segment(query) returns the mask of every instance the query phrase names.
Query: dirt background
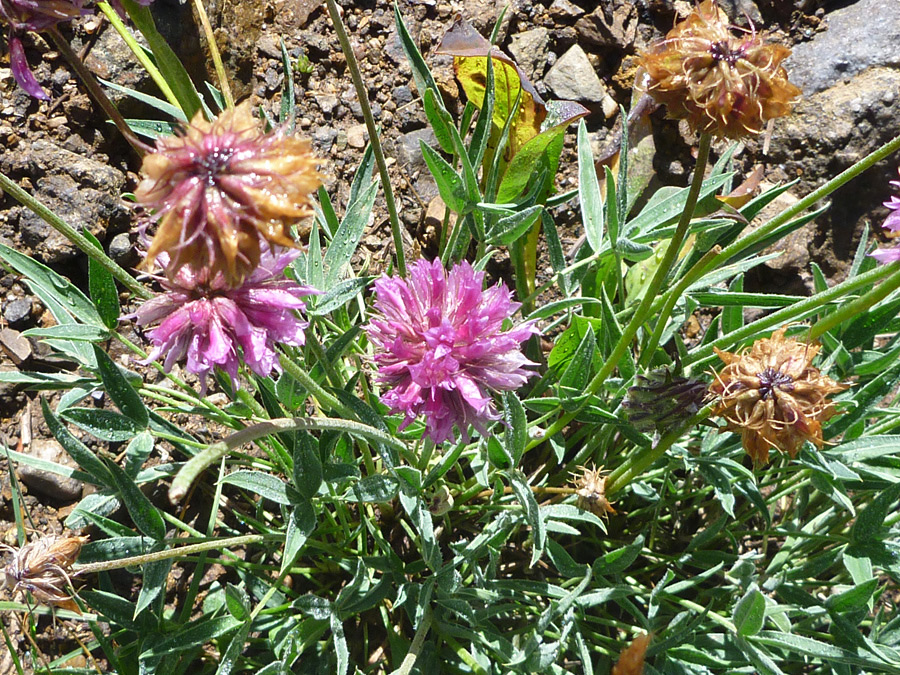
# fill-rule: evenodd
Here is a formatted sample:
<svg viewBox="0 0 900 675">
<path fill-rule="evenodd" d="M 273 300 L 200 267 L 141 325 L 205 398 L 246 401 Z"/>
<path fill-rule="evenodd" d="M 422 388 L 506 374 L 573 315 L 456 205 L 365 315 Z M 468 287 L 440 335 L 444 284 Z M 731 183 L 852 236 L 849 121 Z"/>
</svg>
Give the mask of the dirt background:
<svg viewBox="0 0 900 675">
<path fill-rule="evenodd" d="M 842 40 L 859 41 L 842 22 L 865 22 L 882 5 L 900 27 L 894 0 L 825 1 L 814 0 L 725 0 L 721 3 L 738 24 L 793 47 L 805 95 L 793 117 L 776 123 L 767 155 L 759 138 L 748 141 L 737 153 L 737 165 L 745 172 L 762 163 L 767 183 L 797 179 L 801 182 L 779 202 L 781 206 L 839 172 L 892 136 L 897 128 L 898 58 L 875 40 L 871 52 L 830 77 L 818 49 L 834 52 Z M 36 195 L 72 225 L 93 232 L 116 261 L 127 267 L 135 265 L 136 215 L 122 196 L 135 187 L 139 161 L 116 131 L 98 114 L 62 59 L 41 36 L 30 35 L 24 40 L 30 64 L 52 98 L 47 103 L 30 98 L 16 86 L 8 67 L 8 53 L 0 52 L 0 171 Z M 215 0 L 206 4 L 237 100 L 250 97 L 273 112 L 278 109 L 283 81 L 280 44 L 282 38 L 295 65 L 298 132 L 309 137 L 322 161 L 327 189 L 341 214 L 367 138 L 359 104 L 325 8 L 320 0 Z M 690 5 L 669 0 L 623 1 L 512 0 L 501 24 L 498 44 L 517 58 L 543 96 L 559 98 L 570 92 L 592 111 L 586 122 L 599 152 L 615 135 L 617 106 L 629 103 L 637 53 L 672 27 L 678 11 Z M 438 193 L 419 152 L 419 140 L 434 143 L 395 31 L 392 5 L 384 0 L 343 3 L 345 20 L 383 136 L 410 257 L 433 254 L 440 221 L 427 209 Z M 807 293 L 810 287 L 809 262 L 816 262 L 832 281 L 842 277 L 868 222 L 876 227 L 886 212 L 879 204 L 889 196 L 888 180 L 897 164 L 886 162 L 838 194 L 830 213 L 781 244 L 784 255 L 747 280 L 749 285 L 778 292 Z M 503 4 L 489 0 L 401 0 L 398 4 L 412 34 L 436 75 L 449 110 L 460 111 L 464 100 L 454 79 L 450 57 L 435 55 L 435 49 L 458 14 L 487 36 Z M 53 320 L 17 276 L 0 271 L 0 370 L 64 370 L 71 367 L 19 333 Z M 51 227 L 4 195 L 0 195 L 0 242 L 32 256 L 85 287 L 85 258 Z M 155 95 L 154 87 L 104 18 L 90 16 L 61 29 L 98 77 Z M 0 383 L 0 443 L 58 462 L 68 461 L 42 422 L 37 395 Z M 75 481 L 32 470 L 18 469 L 26 507 L 41 531 L 60 532 L 63 520 L 88 488 Z M 215 80 L 205 42 L 191 8 L 174 0 L 157 0 L 152 9 L 161 30 L 198 83 Z M 656 185 L 685 185 L 691 176 L 693 139 L 659 110 L 651 116 L 657 153 L 653 161 Z M 388 217 L 380 201 L 359 256 L 377 271 L 390 259 L 391 247 Z M 14 544 L 11 482 L 5 460 L 0 458 L 0 537 Z M 583 234 L 575 204 L 558 207 L 553 213 L 568 248 Z M 560 192 L 575 187 L 574 128 L 567 138 L 558 180 Z M 69 645 L 73 626 L 46 624 L 41 647 L 49 656 L 58 653 L 58 639 Z M 154 117 L 152 110 L 115 92 L 110 94 L 127 118 Z M 578 58 L 589 62 L 597 81 L 577 75 Z M 23 639 L 15 618 L 3 617 L 15 640 Z M 9 654 L 0 654 L 0 673 L 10 672 Z M 503 277 L 506 271 L 501 261 L 492 272 Z M 717 143 L 714 155 L 727 147 Z"/>
</svg>

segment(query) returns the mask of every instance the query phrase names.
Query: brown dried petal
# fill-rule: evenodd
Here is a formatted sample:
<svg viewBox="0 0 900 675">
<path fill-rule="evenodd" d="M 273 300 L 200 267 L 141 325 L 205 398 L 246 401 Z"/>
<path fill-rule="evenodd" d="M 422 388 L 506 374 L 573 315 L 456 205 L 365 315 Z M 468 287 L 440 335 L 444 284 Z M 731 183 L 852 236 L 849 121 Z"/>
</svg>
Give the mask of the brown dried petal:
<svg viewBox="0 0 900 675">
<path fill-rule="evenodd" d="M 669 32 L 665 40 L 655 45 L 641 56 L 641 63 L 649 78 L 646 90 L 658 103 L 665 105 L 669 116 L 676 119 L 685 119 L 694 131 L 732 139 L 760 133 L 768 120 L 787 115 L 791 109 L 791 102 L 801 91 L 788 81 L 786 72 L 781 64 L 791 52 L 785 46 L 763 43 L 754 32 L 736 38 L 729 29 L 727 17 L 713 0 L 706 0 L 682 22 Z"/>
<path fill-rule="evenodd" d="M 771 337 L 756 341 L 748 352 L 731 353 L 716 349 L 716 353 L 726 365 L 717 373 L 708 391 L 718 400 L 712 414 L 725 418 L 727 430 L 741 434 L 743 447 L 757 465 L 767 463 L 770 448 L 775 448 L 794 457 L 807 439 L 819 447 L 823 446 L 822 424 L 839 412 L 828 396 L 846 389 L 847 385 L 841 384 L 822 374 L 812 363 L 819 350 L 819 346 L 784 337 L 785 327 L 776 331 Z"/>
</svg>

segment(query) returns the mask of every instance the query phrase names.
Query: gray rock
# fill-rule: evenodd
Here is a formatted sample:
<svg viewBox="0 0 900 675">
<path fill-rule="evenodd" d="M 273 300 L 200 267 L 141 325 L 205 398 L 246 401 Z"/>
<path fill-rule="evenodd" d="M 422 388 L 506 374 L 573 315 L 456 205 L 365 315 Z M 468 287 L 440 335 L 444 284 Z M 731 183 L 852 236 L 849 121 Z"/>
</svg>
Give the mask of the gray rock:
<svg viewBox="0 0 900 675">
<path fill-rule="evenodd" d="M 14 326 L 25 322 L 31 317 L 32 307 L 32 302 L 30 298 L 18 298 L 4 304 L 3 316 L 10 325 Z"/>
<path fill-rule="evenodd" d="M 534 80 L 541 77 L 548 62 L 550 33 L 546 28 L 539 27 L 512 36 L 509 50 L 519 66 L 530 79 Z"/>
<path fill-rule="evenodd" d="M 719 0 L 719 6 L 723 9 L 735 25 L 747 26 L 748 20 L 757 26 L 763 23 L 763 18 L 756 4 L 753 0 Z"/>
<path fill-rule="evenodd" d="M 559 19 L 576 18 L 584 14 L 584 10 L 568 0 L 554 0 L 548 9 L 549 14 L 554 18 Z"/>
<path fill-rule="evenodd" d="M 807 96 L 826 89 L 871 67 L 880 66 L 890 66 L 896 68 L 900 60 L 900 3 L 895 0 L 860 0 L 826 15 L 827 30 L 817 34 L 810 42 L 798 44 L 785 64 L 791 79 Z"/>
<path fill-rule="evenodd" d="M 874 67 L 824 90 L 799 100 L 792 115 L 776 121 L 770 156 L 771 163 L 780 167 L 787 178 L 801 178 L 794 194 L 805 194 L 848 167 L 890 139 L 900 126 L 900 106 L 896 97 L 900 88 L 900 69 L 885 67 Z M 807 241 L 813 258 L 831 275 L 838 274 L 847 267 L 857 247 L 864 223 L 868 222 L 876 231 L 887 213 L 880 205 L 892 193 L 888 181 L 896 178 L 895 164 L 881 163 L 831 195 L 831 208 L 810 226 L 813 233 Z"/>
<path fill-rule="evenodd" d="M 545 77 L 544 82 L 554 93 L 559 98 L 589 103 L 601 103 L 608 95 L 605 87 L 596 73 L 584 50 L 579 45 L 574 45 L 557 60 Z"/>
<path fill-rule="evenodd" d="M 326 115 L 331 115 L 334 110 L 339 104 L 339 99 L 335 94 L 328 93 L 324 94 L 316 94 L 315 99 L 321 111 Z"/>
<path fill-rule="evenodd" d="M 437 140 L 431 127 L 417 130 L 401 135 L 398 139 L 396 150 L 399 163 L 410 173 L 423 169 L 427 170 L 421 150 L 420 144 L 420 140 L 433 147 L 437 146 Z"/>
<path fill-rule="evenodd" d="M 580 18 L 575 25 L 579 41 L 606 50 L 618 50 L 622 48 L 629 49 L 634 43 L 637 35 L 638 21 L 638 13 L 636 7 L 629 2 L 612 7 L 606 4 L 599 5 L 590 15 Z"/>
<path fill-rule="evenodd" d="M 120 265 L 127 266 L 133 263 L 133 258 L 136 258 L 134 248 L 128 233 L 121 233 L 114 236 L 111 240 L 109 246 L 109 256 Z"/>
<path fill-rule="evenodd" d="M 82 481 L 69 477 L 64 477 L 52 472 L 23 464 L 18 467 L 18 476 L 32 491 L 54 500 L 66 502 L 75 500 L 80 498 L 83 486 Z M 54 439 L 35 439 L 27 448 L 27 454 L 36 458 L 74 468 L 76 466 L 60 444 Z"/>
<path fill-rule="evenodd" d="M 33 351 L 30 342 L 17 331 L 7 328 L 2 328 L 0 331 L 0 347 L 10 358 L 15 365 L 19 366 L 32 356 Z"/>
<path fill-rule="evenodd" d="M 409 86 L 402 85 L 394 88 L 392 92 L 392 99 L 398 106 L 410 103 L 413 99 L 413 94 Z"/>
</svg>

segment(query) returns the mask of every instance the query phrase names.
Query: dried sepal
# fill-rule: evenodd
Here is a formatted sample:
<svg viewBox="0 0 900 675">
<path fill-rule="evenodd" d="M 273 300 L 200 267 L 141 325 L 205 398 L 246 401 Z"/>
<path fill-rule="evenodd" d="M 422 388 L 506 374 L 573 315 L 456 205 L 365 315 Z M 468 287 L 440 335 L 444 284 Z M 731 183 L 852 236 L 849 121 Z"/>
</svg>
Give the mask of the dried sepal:
<svg viewBox="0 0 900 675">
<path fill-rule="evenodd" d="M 262 246 L 294 247 L 290 227 L 312 212 L 311 194 L 322 184 L 309 141 L 289 136 L 282 128 L 266 134 L 252 114 L 249 102 L 245 102 L 207 122 L 199 111 L 183 134 L 158 139 L 155 152 L 145 156 L 141 169 L 144 176 L 134 193 L 138 201 L 156 211 L 159 227 L 148 251 L 145 266 L 150 266 L 160 253 L 169 253 L 167 275 L 172 279 L 183 266 L 191 266 L 195 271 L 208 268 L 212 276 L 221 271 L 230 287 L 237 287 L 259 264 Z"/>
<path fill-rule="evenodd" d="M 764 43 L 753 29 L 738 37 L 733 34 L 726 15 L 713 0 L 706 0 L 669 32 L 664 40 L 656 44 L 641 56 L 641 64 L 647 75 L 646 91 L 658 102 L 666 106 L 669 117 L 686 120 L 695 132 L 709 133 L 721 138 L 737 139 L 762 132 L 769 120 L 789 114 L 793 100 L 802 92 L 788 81 L 787 74 L 781 64 L 790 54 L 790 49 L 781 45 Z"/>
<path fill-rule="evenodd" d="M 70 570 L 88 537 L 76 535 L 45 535 L 17 549 L 3 544 L 2 548 L 12 553 L 12 558 L 4 569 L 4 586 L 11 589 L 13 595 L 29 592 L 40 603 L 52 605 L 80 612 L 72 597 L 67 590 L 71 585 Z"/>
<path fill-rule="evenodd" d="M 629 646 L 622 651 L 618 660 L 611 670 L 611 675 L 641 675 L 643 672 L 643 668 L 647 649 L 651 640 L 651 634 L 642 634 L 633 639 Z"/>
<path fill-rule="evenodd" d="M 603 473 L 603 467 L 595 468 L 590 468 L 586 466 L 580 466 L 581 474 L 573 473 L 574 479 L 574 486 L 577 497 L 577 506 L 582 509 L 606 518 L 610 514 L 616 514 L 615 510 L 611 505 L 606 496 L 606 477 Z"/>
<path fill-rule="evenodd" d="M 716 349 L 716 353 L 726 366 L 716 374 L 709 390 L 716 402 L 712 415 L 724 417 L 727 430 L 741 434 L 743 447 L 757 466 L 767 463 L 770 447 L 794 457 L 807 439 L 821 448 L 824 443 L 822 424 L 838 412 L 834 403 L 829 399 L 830 395 L 844 390 L 849 386 L 837 382 L 820 372 L 812 363 L 820 348 L 818 344 L 802 342 L 785 336 L 786 328 L 780 328 L 769 338 L 757 340 L 748 351 L 733 353 Z"/>
</svg>

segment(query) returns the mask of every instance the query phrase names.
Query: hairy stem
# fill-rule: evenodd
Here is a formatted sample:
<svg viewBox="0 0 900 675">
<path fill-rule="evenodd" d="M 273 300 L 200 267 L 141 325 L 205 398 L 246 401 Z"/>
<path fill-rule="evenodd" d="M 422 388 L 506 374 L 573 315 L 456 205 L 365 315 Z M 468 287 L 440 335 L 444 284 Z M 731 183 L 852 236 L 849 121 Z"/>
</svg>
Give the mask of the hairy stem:
<svg viewBox="0 0 900 675">
<path fill-rule="evenodd" d="M 358 98 L 381 179 L 386 205 L 389 215 L 398 269 L 401 276 L 406 276 L 406 266 L 402 235 L 402 230 L 392 189 L 388 170 L 378 132 L 368 99 L 367 91 L 337 4 L 334 0 L 327 0 L 327 7 L 345 58 Z"/>
</svg>

